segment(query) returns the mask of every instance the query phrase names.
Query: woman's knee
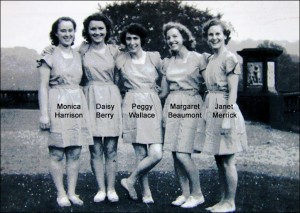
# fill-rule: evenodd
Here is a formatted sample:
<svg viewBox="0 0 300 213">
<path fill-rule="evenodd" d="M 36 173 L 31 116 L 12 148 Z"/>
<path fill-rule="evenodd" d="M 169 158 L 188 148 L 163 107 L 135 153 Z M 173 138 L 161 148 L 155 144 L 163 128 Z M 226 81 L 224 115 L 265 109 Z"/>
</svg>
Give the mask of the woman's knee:
<svg viewBox="0 0 300 213">
<path fill-rule="evenodd" d="M 150 145 L 150 157 L 154 160 L 152 161 L 158 162 L 162 159 L 163 155 L 162 150 L 162 145 L 160 144 L 152 144 L 154 145 Z"/>
<path fill-rule="evenodd" d="M 50 147 L 49 148 L 49 155 L 51 160 L 58 161 L 58 162 L 63 160 L 64 158 L 64 148 Z"/>
<path fill-rule="evenodd" d="M 143 144 L 133 144 L 133 147 L 135 151 L 136 157 L 138 161 L 142 161 L 146 156 L 147 158 L 147 145 Z"/>
<path fill-rule="evenodd" d="M 189 153 L 182 153 L 176 152 L 175 155 L 177 160 L 179 160 L 181 162 L 186 162 L 191 160 L 191 157 Z"/>
<path fill-rule="evenodd" d="M 118 137 L 109 137 L 105 139 L 105 157 L 108 159 L 114 159 L 117 155 L 117 149 Z"/>
<path fill-rule="evenodd" d="M 234 155 L 224 155 L 220 161 L 220 163 L 224 168 L 224 169 L 228 170 L 229 169 L 234 169 L 236 168 Z"/>
<path fill-rule="evenodd" d="M 95 141 L 94 144 L 95 145 L 90 145 L 89 148 L 91 159 L 102 159 L 103 155 L 103 147 L 101 142 L 99 142 Z"/>
<path fill-rule="evenodd" d="M 153 161 L 158 162 L 162 159 L 162 155 L 163 156 L 161 151 L 157 151 L 159 152 L 152 153 L 151 157 L 153 158 Z"/>
<path fill-rule="evenodd" d="M 234 162 L 225 162 L 224 165 L 225 170 L 236 170 L 236 166 Z"/>
<path fill-rule="evenodd" d="M 73 161 L 79 160 L 81 152 L 81 146 L 74 146 L 70 147 L 67 147 L 66 150 L 66 155 L 68 160 L 75 160 Z"/>
<path fill-rule="evenodd" d="M 117 156 L 117 149 L 113 148 L 111 149 L 107 149 L 105 153 L 106 160 L 107 159 L 115 159 Z"/>
</svg>

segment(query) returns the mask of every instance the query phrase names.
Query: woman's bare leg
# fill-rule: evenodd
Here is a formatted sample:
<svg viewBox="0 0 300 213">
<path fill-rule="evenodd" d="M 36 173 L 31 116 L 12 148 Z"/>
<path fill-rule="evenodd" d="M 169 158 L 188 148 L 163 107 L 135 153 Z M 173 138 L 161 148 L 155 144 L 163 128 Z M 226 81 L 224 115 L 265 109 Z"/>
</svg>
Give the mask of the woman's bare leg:
<svg viewBox="0 0 300 213">
<path fill-rule="evenodd" d="M 104 200 L 105 200 L 106 194 L 105 178 L 104 171 L 104 159 L 103 155 L 104 151 L 102 140 L 102 138 L 100 137 L 94 137 L 94 145 L 90 145 L 89 148 L 91 160 L 91 167 L 93 172 L 96 177 L 96 179 L 98 186 L 98 191 L 94 198 L 94 202 L 100 202 Z"/>
<path fill-rule="evenodd" d="M 141 161 L 139 163 L 136 168 L 128 178 L 122 180 L 123 184 L 121 185 L 127 185 L 127 189 L 132 199 L 137 199 L 137 196 L 134 187 L 134 185 L 138 178 L 143 176 L 149 172 L 162 158 L 162 144 L 150 144 L 149 147 L 149 151 L 147 157 L 146 157 Z M 133 148 L 137 151 L 135 152 L 140 154 L 137 154 L 143 156 L 147 149 L 147 145 L 141 144 L 133 144 Z"/>
<path fill-rule="evenodd" d="M 83 205 L 83 201 L 79 199 L 75 192 L 76 188 L 79 170 L 80 160 L 79 160 L 81 152 L 82 147 L 80 146 L 72 146 L 66 148 L 66 166 L 67 174 L 68 192 L 68 196 L 70 200 L 73 204 L 79 205 Z"/>
<path fill-rule="evenodd" d="M 55 186 L 57 190 L 57 200 L 58 204 L 62 207 L 70 206 L 71 204 L 67 197 L 66 191 L 65 191 L 63 183 L 64 163 L 63 164 L 64 154 L 64 148 L 49 147 L 50 167 L 50 173 L 54 182 Z"/>
<path fill-rule="evenodd" d="M 117 151 L 118 137 L 105 137 L 104 140 L 104 146 L 105 166 L 105 171 L 107 183 L 107 193 L 108 199 L 112 202 L 116 202 L 120 199 L 119 198 L 115 190 L 115 180 L 117 169 Z"/>
</svg>

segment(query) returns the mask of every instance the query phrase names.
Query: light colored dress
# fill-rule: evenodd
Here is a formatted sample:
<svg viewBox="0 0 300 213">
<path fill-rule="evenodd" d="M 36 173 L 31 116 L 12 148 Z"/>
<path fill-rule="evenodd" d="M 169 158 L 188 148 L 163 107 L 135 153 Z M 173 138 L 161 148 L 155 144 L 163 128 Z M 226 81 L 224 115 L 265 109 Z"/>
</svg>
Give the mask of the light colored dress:
<svg viewBox="0 0 300 213">
<path fill-rule="evenodd" d="M 247 147 L 247 139 L 244 119 L 237 104 L 233 104 L 233 115 L 236 114 L 236 118 L 230 118 L 231 122 L 231 130 L 228 136 L 221 135 L 221 127 L 223 118 L 213 116 L 217 113 L 224 113 L 227 109 L 215 109 L 217 105 L 226 105 L 227 101 L 223 94 L 228 93 L 228 86 L 227 75 L 232 72 L 237 75 L 241 73 L 239 64 L 236 56 L 232 53 L 226 50 L 217 58 L 213 55 L 208 58 L 208 65 L 202 76 L 205 76 L 205 80 L 208 91 L 208 93 L 205 99 L 203 110 L 204 119 L 199 120 L 199 125 L 197 129 L 197 134 L 195 142 L 195 150 L 201 151 L 216 155 L 232 154 L 238 152 L 245 150 Z"/>
<path fill-rule="evenodd" d="M 124 86 L 127 91 L 123 101 L 122 109 L 123 119 L 123 141 L 126 143 L 134 143 L 145 144 L 162 143 L 162 107 L 157 91 L 156 79 L 158 79 L 161 67 L 161 63 L 160 54 L 157 52 L 146 52 L 145 64 L 134 64 L 129 53 L 122 53 L 117 59 L 117 67 L 120 71 L 120 74 L 123 80 Z"/>
<path fill-rule="evenodd" d="M 119 89 L 114 83 L 115 60 L 119 52 L 118 49 L 110 45 L 106 45 L 105 52 L 101 53 L 94 51 L 89 45 L 85 50 L 81 52 L 83 61 L 83 68 L 88 81 L 88 85 L 84 87 L 84 93 L 85 93 L 89 109 L 93 135 L 95 137 L 113 137 L 120 136 L 122 132 L 121 96 Z"/>
<path fill-rule="evenodd" d="M 175 152 L 192 153 L 199 116 L 201 117 L 201 113 L 202 99 L 199 93 L 200 84 L 204 81 L 199 73 L 206 68 L 206 61 L 204 56 L 195 52 L 189 52 L 186 62 L 175 60 L 174 56 L 169 59 L 165 59 L 163 65 L 163 70 L 166 74 L 166 78 L 168 82 L 170 93 L 166 100 L 163 112 L 163 118 L 165 129 L 164 146 L 164 150 Z M 189 107 L 192 105 L 197 107 Z M 179 115 L 176 117 L 172 116 L 174 115 Z M 179 106 L 179 107 L 174 107 L 174 105 Z"/>
<path fill-rule="evenodd" d="M 63 148 L 70 146 L 92 145 L 93 141 L 86 100 L 81 87 L 79 86 L 82 76 L 82 68 L 81 57 L 79 53 L 73 50 L 73 57 L 69 59 L 64 58 L 58 47 L 56 47 L 52 54 L 47 54 L 39 61 L 45 63 L 51 68 L 50 72 L 48 104 L 48 109 L 50 117 L 50 134 L 48 142 L 48 145 Z"/>
</svg>

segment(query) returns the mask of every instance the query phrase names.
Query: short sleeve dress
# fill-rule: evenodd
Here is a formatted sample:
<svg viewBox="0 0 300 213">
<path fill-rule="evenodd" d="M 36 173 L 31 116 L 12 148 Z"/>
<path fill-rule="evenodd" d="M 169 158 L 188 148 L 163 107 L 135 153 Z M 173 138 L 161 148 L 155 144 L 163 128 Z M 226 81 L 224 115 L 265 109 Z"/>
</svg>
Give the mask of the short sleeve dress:
<svg viewBox="0 0 300 213">
<path fill-rule="evenodd" d="M 110 45 L 106 45 L 104 54 L 95 51 L 88 45 L 85 51 L 81 51 L 84 71 L 88 82 L 84 89 L 88 105 L 93 135 L 95 137 L 116 137 L 121 135 L 122 131 L 121 97 L 118 87 L 114 84 L 115 60 L 119 52 L 118 49 Z"/>
<path fill-rule="evenodd" d="M 127 91 L 124 98 L 122 107 L 123 121 L 123 141 L 126 143 L 134 143 L 145 144 L 162 143 L 162 108 L 160 100 L 157 93 L 157 87 L 156 80 L 158 79 L 161 67 L 161 63 L 160 54 L 157 52 L 146 52 L 146 58 L 143 64 L 134 64 L 129 53 L 122 53 L 117 59 L 117 66 L 123 79 L 124 86 Z"/>
<path fill-rule="evenodd" d="M 165 72 L 167 81 L 168 81 L 170 93 L 167 98 L 164 106 L 163 115 L 163 119 L 165 128 L 164 145 L 164 150 L 175 152 L 191 153 L 193 152 L 193 148 L 198 120 L 201 116 L 202 99 L 199 93 L 200 86 L 203 81 L 200 72 L 206 68 L 206 61 L 204 56 L 195 52 L 189 52 L 186 62 L 175 60 L 175 56 L 169 59 L 165 59 L 163 63 L 163 71 Z"/>
<path fill-rule="evenodd" d="M 81 57 L 79 53 L 73 50 L 73 57 L 69 59 L 64 58 L 58 47 L 56 47 L 52 54 L 46 54 L 39 62 L 39 66 L 41 63 L 45 63 L 50 67 L 49 94 L 48 109 L 50 117 L 50 134 L 48 142 L 48 146 L 51 146 L 63 148 L 70 146 L 92 145 L 93 141 L 87 103 L 81 87 L 79 86 L 82 76 L 82 68 Z"/>
<path fill-rule="evenodd" d="M 226 108 L 220 109 L 216 106 L 227 106 L 227 101 L 223 95 L 228 92 L 228 86 L 227 75 L 230 73 L 239 74 L 241 73 L 239 64 L 236 56 L 227 50 L 217 57 L 213 55 L 208 58 L 208 65 L 202 76 L 205 76 L 205 80 L 208 91 L 203 107 L 203 111 L 204 119 L 199 120 L 199 124 L 197 129 L 197 133 L 194 150 L 206 152 L 210 154 L 218 155 L 233 154 L 247 149 L 247 139 L 244 119 L 237 104 L 228 107 L 233 108 L 232 117 L 230 114 L 231 126 L 231 132 L 227 135 L 221 135 L 221 127 L 223 119 L 219 116 L 215 116 L 223 113 L 226 117 Z"/>
</svg>

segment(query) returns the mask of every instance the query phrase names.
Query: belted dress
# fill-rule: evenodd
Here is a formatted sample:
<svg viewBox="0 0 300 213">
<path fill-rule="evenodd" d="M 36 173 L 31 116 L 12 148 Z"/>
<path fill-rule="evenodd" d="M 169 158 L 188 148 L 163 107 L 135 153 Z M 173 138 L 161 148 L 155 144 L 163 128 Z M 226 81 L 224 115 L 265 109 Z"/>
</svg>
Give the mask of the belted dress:
<svg viewBox="0 0 300 213">
<path fill-rule="evenodd" d="M 89 116 L 88 111 L 87 103 L 82 89 L 79 85 L 82 77 L 82 66 L 80 54 L 76 51 L 72 50 L 73 56 L 72 58 L 65 58 L 62 54 L 61 50 L 56 46 L 52 54 L 47 54 L 38 61 L 40 67 L 41 63 L 46 63 L 50 68 L 50 74 L 48 99 L 48 109 L 50 120 L 50 135 L 48 141 L 48 146 L 51 146 L 63 148 L 70 146 L 92 145 L 93 141 Z"/>
<path fill-rule="evenodd" d="M 202 117 L 201 110 L 203 101 L 199 93 L 200 86 L 203 81 L 203 79 L 200 72 L 206 68 L 206 61 L 204 55 L 191 51 L 188 54 L 186 61 L 176 60 L 175 56 L 164 59 L 163 66 L 163 72 L 165 72 L 169 87 L 170 92 L 165 103 L 163 113 L 163 119 L 165 128 L 164 143 L 164 149 L 173 152 L 193 153 L 193 148 L 198 120 Z"/>
<path fill-rule="evenodd" d="M 232 53 L 227 50 L 217 57 L 214 55 L 208 56 L 208 64 L 203 74 L 208 92 L 205 99 L 202 112 L 204 119 L 199 120 L 199 123 L 197 129 L 197 133 L 194 150 L 201 151 L 211 154 L 218 155 L 233 154 L 247 149 L 247 139 L 244 119 L 237 104 L 230 106 L 227 102 L 229 89 L 228 88 L 228 81 L 227 76 L 231 73 L 239 75 L 241 72 L 237 57 Z M 225 116 L 230 119 L 231 127 L 229 134 L 223 135 L 221 131 L 222 122 Z M 227 108 L 229 109 L 230 113 L 227 113 Z"/>
<path fill-rule="evenodd" d="M 123 80 L 123 85 L 126 90 L 126 93 L 122 104 L 123 124 L 123 141 L 126 143 L 134 143 L 145 144 L 162 143 L 162 108 L 157 88 L 159 88 L 156 82 L 161 72 L 161 60 L 159 52 L 146 52 L 145 63 L 139 64 L 133 62 L 129 53 L 122 53 L 117 59 L 117 67 Z"/>
<path fill-rule="evenodd" d="M 114 75 L 116 62 L 115 61 L 119 52 L 118 49 L 109 44 L 105 46 L 105 51 L 101 53 L 94 50 L 88 45 L 86 49 L 81 51 L 82 56 L 84 73 L 87 80 L 87 84 L 84 88 L 84 92 L 87 100 L 93 135 L 95 137 L 114 137 L 121 136 L 122 130 L 121 97 L 119 89 L 114 83 Z"/>
</svg>

